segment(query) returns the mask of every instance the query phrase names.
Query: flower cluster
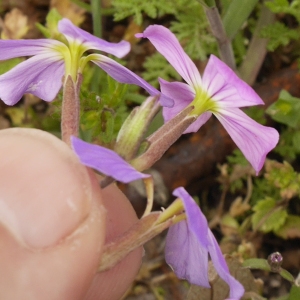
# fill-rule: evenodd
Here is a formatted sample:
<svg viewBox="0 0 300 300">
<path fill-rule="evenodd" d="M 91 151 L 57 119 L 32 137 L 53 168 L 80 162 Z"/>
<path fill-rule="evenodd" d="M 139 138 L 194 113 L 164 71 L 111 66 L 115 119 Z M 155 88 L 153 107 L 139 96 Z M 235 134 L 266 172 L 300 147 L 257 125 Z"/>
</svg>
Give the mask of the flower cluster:
<svg viewBox="0 0 300 300">
<path fill-rule="evenodd" d="M 147 38 L 178 72 L 186 82 L 168 82 L 159 78 L 161 93 L 137 75 L 107 56 L 95 53 L 84 56 L 88 50 L 99 50 L 122 58 L 130 49 L 129 43 L 125 41 L 115 44 L 104 41 L 76 27 L 66 18 L 58 23 L 58 29 L 63 37 L 63 41 L 47 39 L 33 40 L 0 41 L 0 60 L 23 56 L 33 56 L 0 77 L 0 97 L 7 105 L 13 105 L 20 100 L 24 93 L 31 93 L 46 101 L 52 101 L 62 86 L 65 77 L 70 76 L 76 82 L 77 74 L 81 73 L 87 61 L 92 61 L 117 81 L 141 86 L 163 106 L 164 128 L 172 135 L 173 128 L 183 131 L 175 134 L 176 138 L 183 133 L 196 132 L 214 114 L 222 124 L 258 174 L 262 167 L 268 152 L 274 148 L 278 141 L 278 134 L 275 129 L 259 125 L 239 109 L 243 107 L 264 104 L 259 96 L 226 65 L 215 56 L 211 55 L 202 78 L 194 64 L 184 51 L 175 36 L 165 27 L 156 25 L 150 26 L 142 33 L 136 35 L 140 38 Z M 230 299 L 240 299 L 245 291 L 242 285 L 230 275 L 228 267 L 215 238 L 209 228 L 205 217 L 198 206 L 182 187 L 174 190 L 174 195 L 180 199 L 182 206 L 180 213 L 184 214 L 184 220 L 171 226 L 168 233 L 165 252 L 166 260 L 178 276 L 200 286 L 209 287 L 208 274 L 208 257 L 209 255 L 218 274 L 230 287 Z M 71 140 L 73 150 L 83 164 L 124 183 L 139 179 L 148 179 L 151 175 L 144 174 L 134 168 L 114 151 L 85 142 L 73 136 Z M 174 126 L 179 115 L 186 107 L 190 118 L 187 127 Z M 143 119 L 145 115 L 141 114 L 139 121 L 141 126 L 139 136 L 146 131 L 146 124 L 143 128 Z M 151 146 L 154 136 L 148 142 Z M 142 112 L 137 110 L 137 114 Z"/>
<path fill-rule="evenodd" d="M 215 267 L 220 277 L 230 286 L 230 299 L 240 299 L 244 292 L 242 285 L 230 275 L 228 267 L 217 242 L 213 234 L 208 227 L 206 219 L 198 206 L 183 187 L 175 189 L 173 194 L 181 199 L 186 216 L 186 220 L 175 224 L 169 229 L 166 241 L 165 253 L 166 261 L 172 268 L 177 276 L 182 279 L 187 279 L 190 283 L 205 287 L 210 287 L 208 279 L 208 253 L 210 256 Z M 135 180 L 144 178 L 149 175 L 138 172 L 119 156 L 114 152 L 103 147 L 86 143 L 77 138 L 72 137 L 72 147 L 82 163 L 114 178 L 125 183 Z"/>
</svg>

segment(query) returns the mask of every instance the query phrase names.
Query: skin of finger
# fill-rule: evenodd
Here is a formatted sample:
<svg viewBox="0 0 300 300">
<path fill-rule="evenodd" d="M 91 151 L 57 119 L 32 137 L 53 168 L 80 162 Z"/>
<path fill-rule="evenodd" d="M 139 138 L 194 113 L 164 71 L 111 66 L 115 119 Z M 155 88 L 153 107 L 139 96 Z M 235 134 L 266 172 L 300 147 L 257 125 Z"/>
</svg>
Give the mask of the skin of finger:
<svg viewBox="0 0 300 300">
<path fill-rule="evenodd" d="M 123 260 L 110 270 L 100 273 L 96 275 L 85 299 L 86 300 L 119 300 L 126 291 L 129 288 L 137 274 L 141 265 L 141 261 L 143 252 L 143 248 L 139 247 L 127 255 Z M 102 191 L 104 205 L 107 210 L 107 230 L 106 243 L 110 242 L 117 236 L 123 233 L 133 225 L 138 219 L 131 204 L 122 192 L 113 184 Z"/>
<path fill-rule="evenodd" d="M 59 229 L 68 219 L 68 226 L 58 234 L 48 231 L 50 247 L 30 247 L 0 218 L 0 299 L 22 299 L 26 300 L 45 299 L 53 300 L 70 299 L 83 299 L 95 275 L 105 238 L 106 211 L 101 202 L 102 197 L 98 182 L 93 173 L 80 164 L 76 165 L 77 158 L 71 150 L 63 150 L 63 160 L 60 150 L 60 144 L 56 147 L 56 143 L 63 143 L 59 140 L 51 138 L 38 131 L 36 139 L 42 139 L 43 143 L 35 143 L 35 134 L 30 131 L 31 143 L 27 144 L 26 139 L 17 139 L 9 154 L 1 152 L 1 160 L 6 160 L 0 167 L 0 175 L 5 183 L 1 188 L 0 201 L 6 201 L 2 197 L 9 194 L 10 189 L 16 190 L 23 180 L 31 180 L 33 189 L 42 188 L 51 200 L 51 193 L 57 196 L 55 180 L 60 189 L 62 182 L 66 181 L 65 189 L 74 189 L 71 183 L 78 184 L 77 174 L 86 174 L 80 180 L 87 180 L 84 185 L 89 191 L 89 199 L 78 200 L 78 207 L 82 208 L 84 213 L 74 216 L 74 223 L 66 213 L 67 209 L 59 207 L 65 213 L 55 219 L 55 207 L 52 211 L 55 223 L 50 226 L 53 230 Z M 30 168 L 35 159 L 28 155 L 21 164 L 21 169 L 18 152 L 21 158 L 25 150 L 29 153 L 32 146 L 32 152 L 38 159 L 39 167 Z M 47 170 L 47 164 L 51 164 L 51 168 L 56 162 L 56 155 L 59 162 L 55 174 L 48 174 L 41 176 L 40 168 Z M 25 209 L 33 199 L 33 193 L 27 198 L 25 186 L 22 193 L 16 194 L 23 203 Z M 60 165 L 64 165 L 64 158 L 69 163 L 69 155 L 76 166 L 75 171 L 72 167 L 69 172 L 64 169 L 61 178 Z M 0 134 L 0 148 L 7 141 L 7 136 L 18 138 L 18 134 L 11 130 L 8 135 Z M 51 189 L 46 190 L 49 182 L 49 176 L 52 176 L 51 183 Z M 23 232 L 29 241 L 33 241 L 32 236 Z M 39 221 L 38 211 L 32 215 Z M 13 160 L 8 160 L 9 155 L 15 155 Z M 45 151 L 45 145 L 54 151 Z M 23 176 L 12 176 L 16 174 L 20 175 L 20 172 L 24 172 Z M 44 204 L 50 211 L 49 203 Z M 53 205 L 60 202 L 53 200 Z M 42 159 L 44 151 L 47 156 Z M 7 170 L 16 169 L 11 173 Z M 1 167 L 6 171 L 1 173 Z M 42 202 L 43 192 L 40 196 Z M 62 234 L 61 238 L 54 240 Z M 28 190 L 32 190 L 29 185 Z"/>
</svg>

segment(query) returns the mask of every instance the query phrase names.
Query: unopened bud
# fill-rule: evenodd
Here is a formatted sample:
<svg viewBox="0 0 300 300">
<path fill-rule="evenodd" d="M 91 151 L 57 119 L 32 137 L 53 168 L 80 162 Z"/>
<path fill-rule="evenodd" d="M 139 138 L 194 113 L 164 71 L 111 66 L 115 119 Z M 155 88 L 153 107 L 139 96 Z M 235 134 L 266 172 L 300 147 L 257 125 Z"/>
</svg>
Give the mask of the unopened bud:
<svg viewBox="0 0 300 300">
<path fill-rule="evenodd" d="M 278 252 L 274 252 L 268 256 L 268 262 L 271 268 L 271 271 L 276 273 L 280 272 L 281 268 L 281 266 L 283 259 L 282 255 Z"/>
</svg>

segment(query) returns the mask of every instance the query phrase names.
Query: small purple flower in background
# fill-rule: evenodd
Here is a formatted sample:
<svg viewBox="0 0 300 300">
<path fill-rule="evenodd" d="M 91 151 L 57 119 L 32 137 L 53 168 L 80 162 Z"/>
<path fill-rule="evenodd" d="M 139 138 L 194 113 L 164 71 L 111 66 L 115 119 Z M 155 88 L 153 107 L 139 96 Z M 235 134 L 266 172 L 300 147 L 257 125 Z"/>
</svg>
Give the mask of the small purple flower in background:
<svg viewBox="0 0 300 300">
<path fill-rule="evenodd" d="M 138 179 L 149 178 L 150 175 L 139 172 L 136 170 L 115 152 L 107 148 L 85 142 L 73 136 L 71 139 L 72 147 L 74 151 L 83 165 L 90 167 L 104 174 L 112 177 L 115 179 L 124 183 L 128 183 Z"/>
<path fill-rule="evenodd" d="M 273 128 L 262 126 L 250 118 L 238 108 L 243 107 L 264 104 L 261 98 L 256 94 L 254 90 L 239 78 L 228 66 L 213 55 L 210 57 L 202 78 L 196 66 L 184 51 L 174 34 L 165 27 L 158 25 L 151 25 L 142 33 L 135 36 L 148 38 L 158 51 L 162 54 L 184 79 L 187 83 L 175 82 L 168 82 L 159 78 L 162 93 L 166 96 L 174 100 L 175 104 L 172 108 L 163 107 L 163 114 L 165 121 L 172 119 L 187 106 L 195 106 L 191 114 L 198 116 L 197 120 L 186 129 L 185 133 L 198 131 L 201 126 L 214 114 L 226 129 L 236 144 L 240 149 L 256 171 L 258 173 L 262 167 L 268 152 L 272 150 L 277 144 L 279 137 L 278 132 Z"/>
<path fill-rule="evenodd" d="M 184 188 L 181 187 L 174 190 L 173 195 L 181 199 L 183 203 L 186 216 L 186 220 L 181 221 L 170 227 L 167 235 L 165 252 L 166 262 L 171 266 L 178 278 L 189 280 L 190 283 L 205 287 L 210 288 L 208 277 L 208 253 L 210 256 L 213 264 L 220 277 L 229 285 L 230 291 L 229 298 L 237 300 L 243 296 L 244 292 L 243 286 L 234 278 L 230 274 L 227 264 L 216 240 L 213 234 L 209 228 L 205 217 L 198 206 Z"/>
<path fill-rule="evenodd" d="M 28 56 L 33 56 L 19 64 L 11 70 L 0 76 L 0 98 L 8 105 L 13 105 L 18 102 L 25 93 L 30 93 L 46 101 L 52 101 L 56 96 L 62 85 L 63 76 L 71 75 L 74 81 L 76 81 L 77 73 L 81 73 L 85 65 L 88 61 L 92 61 L 115 79 L 123 83 L 136 84 L 144 88 L 153 96 L 160 94 L 158 90 L 153 87 L 141 78 L 120 64 L 109 58 L 100 54 L 90 54 L 83 58 L 83 54 L 88 50 L 99 50 L 116 56 L 120 58 L 126 55 L 130 50 L 130 44 L 126 41 L 122 41 L 118 43 L 111 43 L 96 37 L 72 24 L 68 19 L 62 19 L 58 24 L 58 30 L 66 38 L 66 43 L 57 40 L 49 39 L 27 40 L 0 40 L 0 60 L 5 60 L 17 57 Z M 161 96 L 160 103 L 169 107 L 173 105 L 173 101 L 167 97 Z"/>
</svg>

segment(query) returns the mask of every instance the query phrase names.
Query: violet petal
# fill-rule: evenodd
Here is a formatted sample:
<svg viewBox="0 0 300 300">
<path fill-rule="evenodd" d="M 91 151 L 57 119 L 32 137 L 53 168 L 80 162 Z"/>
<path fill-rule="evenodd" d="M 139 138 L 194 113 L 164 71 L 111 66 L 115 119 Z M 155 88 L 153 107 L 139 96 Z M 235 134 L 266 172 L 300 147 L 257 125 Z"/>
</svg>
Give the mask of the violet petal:
<svg viewBox="0 0 300 300">
<path fill-rule="evenodd" d="M 233 140 L 240 149 L 246 158 L 254 168 L 257 174 L 261 169 L 264 163 L 266 156 L 277 144 L 279 139 L 279 135 L 277 131 L 273 128 L 264 126 L 256 122 L 239 109 L 237 108 L 227 108 L 229 109 L 224 109 L 218 113 L 215 113 L 215 115 L 219 120 L 225 128 Z"/>
<path fill-rule="evenodd" d="M 50 53 L 50 55 L 53 55 L 53 52 L 58 54 L 57 50 L 53 50 L 52 48 L 64 46 L 61 42 L 55 40 L 45 39 L 39 39 L 35 40 L 29 39 L 31 40 L 0 40 L 0 60 L 5 60 L 17 57 L 30 56 L 34 55 Z"/>
<path fill-rule="evenodd" d="M 107 148 L 85 142 L 78 138 L 72 136 L 71 139 L 72 147 L 82 164 L 92 168 L 104 174 L 124 183 L 128 183 L 135 180 L 140 179 L 146 178 L 150 177 L 150 175 L 139 172 L 135 169 L 115 152 Z"/>
<path fill-rule="evenodd" d="M 137 34 L 136 37 L 141 37 L 148 38 L 157 50 L 159 52 L 164 56 L 189 85 L 195 87 L 201 85 L 201 77 L 197 68 L 193 62 L 189 57 L 184 51 L 176 37 L 170 30 L 163 26 L 159 25 L 152 25 L 147 27 L 145 31 L 141 34 Z"/>
<path fill-rule="evenodd" d="M 173 100 L 166 96 L 162 94 L 156 89 L 148 83 L 143 79 L 125 67 L 113 60 L 103 55 L 97 54 L 98 60 L 93 59 L 92 61 L 118 82 L 129 84 L 134 84 L 139 86 L 145 89 L 151 96 L 155 96 L 160 95 L 159 100 L 162 106 L 165 106 L 169 107 L 173 106 Z M 93 57 L 95 56 L 97 55 L 93 55 Z"/>
<path fill-rule="evenodd" d="M 174 190 L 173 195 L 182 199 L 187 219 L 174 225 L 169 230 L 166 245 L 166 258 L 168 263 L 173 267 L 174 271 L 178 277 L 188 279 L 191 283 L 202 286 L 210 287 L 208 280 L 208 258 L 207 251 L 209 252 L 211 259 L 218 274 L 229 286 L 231 299 L 239 300 L 244 293 L 244 288 L 230 273 L 224 257 L 214 236 L 208 226 L 206 218 L 198 206 L 184 188 L 181 187 Z M 196 274 L 201 272 L 202 275 Z"/>
<path fill-rule="evenodd" d="M 210 287 L 207 274 L 208 266 L 208 250 L 200 244 L 196 236 L 189 229 L 186 221 L 182 221 L 170 227 L 166 238 L 165 257 L 167 264 L 169 264 L 178 278 L 188 280 L 192 284 L 194 284 L 209 288 Z"/>
<path fill-rule="evenodd" d="M 171 266 L 175 273 L 179 278 L 186 279 L 191 283 L 206 287 L 210 287 L 208 279 L 208 251 L 207 247 L 208 243 L 207 237 L 208 225 L 205 217 L 203 218 L 197 205 L 189 194 L 182 187 L 175 190 L 172 194 L 182 199 L 188 220 L 177 223 L 169 228 L 166 243 L 165 254 L 167 263 Z"/>
<path fill-rule="evenodd" d="M 30 93 L 46 101 L 53 101 L 62 85 L 62 79 L 64 72 L 64 61 L 59 58 L 59 56 L 54 55 L 49 57 L 49 53 L 34 56 L 19 64 L 9 71 L 0 76 L 0 98 L 8 105 L 13 105 L 20 100 L 25 93 Z"/>
<path fill-rule="evenodd" d="M 208 234 L 209 244 L 208 248 L 211 259 L 216 270 L 219 276 L 229 285 L 230 291 L 230 299 L 234 299 L 237 300 L 241 298 L 243 296 L 244 292 L 244 288 L 241 283 L 236 280 L 230 273 L 227 264 L 218 244 L 212 232 L 209 230 Z"/>
<path fill-rule="evenodd" d="M 203 87 L 208 93 L 213 100 L 218 102 L 220 105 L 228 107 L 244 107 L 246 106 L 261 105 L 265 103 L 262 100 L 252 88 L 246 83 L 242 80 L 223 62 L 215 56 L 211 55 L 207 65 L 204 72 L 202 79 Z"/>
<path fill-rule="evenodd" d="M 76 26 L 68 19 L 64 18 L 64 19 L 60 20 L 58 24 L 58 29 L 61 33 L 65 35 L 69 42 L 76 40 L 86 45 L 86 48 L 89 49 L 99 50 L 113 55 L 120 58 L 126 55 L 130 50 L 130 43 L 126 41 L 122 41 L 118 43 L 111 43 L 97 37 L 96 37 L 89 33 L 81 29 Z"/>
</svg>

